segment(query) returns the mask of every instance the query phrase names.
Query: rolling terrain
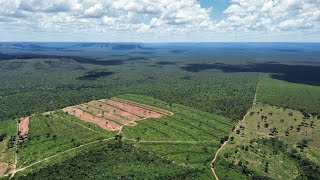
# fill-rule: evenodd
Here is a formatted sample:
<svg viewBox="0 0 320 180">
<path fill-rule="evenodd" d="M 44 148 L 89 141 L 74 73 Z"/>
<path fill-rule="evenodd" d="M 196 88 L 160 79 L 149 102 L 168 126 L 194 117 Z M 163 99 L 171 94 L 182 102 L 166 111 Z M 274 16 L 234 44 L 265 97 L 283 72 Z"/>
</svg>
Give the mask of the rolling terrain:
<svg viewBox="0 0 320 180">
<path fill-rule="evenodd" d="M 0 179 L 142 179 L 318 179 L 320 164 L 319 136 L 320 110 L 319 87 L 320 83 L 319 44 L 252 43 L 139 44 L 135 43 L 1 43 L 0 52 Z"/>
</svg>

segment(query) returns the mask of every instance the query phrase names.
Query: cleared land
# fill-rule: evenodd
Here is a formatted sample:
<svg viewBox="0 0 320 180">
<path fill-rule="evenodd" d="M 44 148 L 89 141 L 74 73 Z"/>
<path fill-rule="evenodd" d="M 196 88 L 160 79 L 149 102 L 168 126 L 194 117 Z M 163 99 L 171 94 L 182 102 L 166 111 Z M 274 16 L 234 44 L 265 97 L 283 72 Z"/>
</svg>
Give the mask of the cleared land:
<svg viewBox="0 0 320 180">
<path fill-rule="evenodd" d="M 26 117 L 21 117 L 19 120 L 18 128 L 19 134 L 19 140 L 21 141 L 25 141 L 23 140 L 27 139 L 29 130 L 29 118 L 30 120 L 29 116 L 24 116 Z"/>
<path fill-rule="evenodd" d="M 0 163 L 0 177 L 5 173 L 8 167 L 8 164 L 6 163 Z"/>
<path fill-rule="evenodd" d="M 319 137 L 320 133 L 320 122 L 317 117 L 302 113 L 298 111 L 258 103 L 253 108 L 250 113 L 240 124 L 231 135 L 228 143 L 218 158 L 216 167 L 216 171 L 221 179 L 250 179 L 250 177 L 262 178 L 265 177 L 277 179 L 318 179 L 320 165 L 319 161 L 320 149 L 320 141 Z"/>
<path fill-rule="evenodd" d="M 106 130 L 115 131 L 120 130 L 124 126 L 132 126 L 137 125 L 137 121 L 149 118 L 159 118 L 163 116 L 172 116 L 173 114 L 172 112 L 151 106 L 139 103 L 118 98 L 113 98 L 111 99 L 103 99 L 95 101 L 91 101 L 88 103 L 78 105 L 64 108 L 63 111 L 87 122 L 90 122 L 95 124 Z"/>
<path fill-rule="evenodd" d="M 167 162 L 169 167 L 164 167 L 157 170 L 152 167 L 144 167 L 146 172 L 155 171 L 159 174 L 151 176 L 162 178 L 178 177 L 174 175 L 181 173 L 176 171 L 181 168 L 188 171 L 187 174 L 196 179 L 211 179 L 212 175 L 209 166 L 212 155 L 219 147 L 221 139 L 226 136 L 234 124 L 229 119 L 181 105 L 168 103 L 146 96 L 129 94 L 115 98 L 93 101 L 72 107 L 68 107 L 69 113 L 59 111 L 33 115 L 30 119 L 29 130 L 29 135 L 27 140 L 19 143 L 18 164 L 14 178 L 20 179 L 24 179 L 24 174 L 28 177 L 37 177 L 46 173 L 51 173 L 50 169 L 51 165 L 64 166 L 87 154 L 78 156 L 78 152 L 85 152 L 85 149 L 92 149 L 93 152 L 105 143 L 110 144 L 113 138 L 117 136 L 115 148 L 125 148 L 120 144 L 132 146 L 137 150 L 127 152 L 129 156 L 135 156 L 133 152 L 140 151 L 151 153 L 152 159 L 156 159 Z M 106 130 L 97 123 L 92 122 L 93 119 L 117 124 L 120 128 L 118 132 Z M 132 176 L 129 172 L 130 167 L 121 167 L 114 171 L 126 177 Z M 114 157 L 109 156 L 104 157 L 105 161 L 113 161 Z M 87 117 L 92 121 L 87 121 L 83 119 L 83 114 L 88 114 Z M 62 174 L 67 174 L 72 173 L 67 169 L 60 172 Z M 145 162 L 149 160 L 144 157 L 135 157 Z M 104 169 L 111 168 L 110 164 L 103 164 Z M 94 169 L 101 169 L 101 167 L 90 165 Z M 78 114 L 79 118 L 73 114 L 73 110 Z M 76 159 L 67 161 L 65 160 L 73 157 Z M 41 170 L 39 174 L 35 173 L 37 170 Z M 94 174 L 99 172 L 92 172 L 89 174 Z M 122 164 L 127 160 L 122 160 Z M 170 168 L 172 171 L 169 176 Z M 118 175 L 113 174 L 115 178 Z M 163 168 L 164 172 L 160 172 Z"/>
</svg>

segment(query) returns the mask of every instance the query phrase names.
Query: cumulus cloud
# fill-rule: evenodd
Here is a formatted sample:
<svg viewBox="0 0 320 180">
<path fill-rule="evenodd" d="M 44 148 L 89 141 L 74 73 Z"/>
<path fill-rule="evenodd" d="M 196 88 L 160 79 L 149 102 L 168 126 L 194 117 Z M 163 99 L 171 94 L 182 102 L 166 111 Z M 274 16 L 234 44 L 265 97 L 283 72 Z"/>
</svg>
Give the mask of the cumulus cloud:
<svg viewBox="0 0 320 180">
<path fill-rule="evenodd" d="M 320 1 L 318 0 L 250 0 L 233 0 L 232 3 L 224 12 L 227 16 L 227 18 L 221 21 L 217 26 L 224 29 L 241 30 L 258 30 L 260 29 L 274 31 L 295 31 L 301 29 L 306 29 L 319 28 Z"/>
<path fill-rule="evenodd" d="M 205 8 L 200 5 L 198 0 L 89 0 L 0 0 L 0 29 L 24 29 L 56 32 L 63 32 L 68 30 L 79 31 L 110 32 L 126 32 L 130 33 L 145 32 L 160 34 L 161 33 L 176 33 L 197 32 L 201 33 L 230 32 L 236 32 L 265 31 L 273 32 L 288 31 L 315 31 L 320 29 L 320 0 L 231 0 L 230 6 L 223 11 L 223 19 L 216 20 L 211 15 L 214 8 Z"/>
</svg>

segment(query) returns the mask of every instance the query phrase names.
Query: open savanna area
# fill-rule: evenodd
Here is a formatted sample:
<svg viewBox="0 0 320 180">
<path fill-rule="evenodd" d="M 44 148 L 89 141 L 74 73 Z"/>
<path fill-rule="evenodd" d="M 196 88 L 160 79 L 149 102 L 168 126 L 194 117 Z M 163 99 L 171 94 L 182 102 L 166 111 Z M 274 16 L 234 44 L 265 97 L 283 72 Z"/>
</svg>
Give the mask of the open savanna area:
<svg viewBox="0 0 320 180">
<path fill-rule="evenodd" d="M 320 170 L 319 156 L 320 154 L 320 121 L 317 116 L 306 114 L 296 110 L 288 109 L 257 103 L 251 110 L 249 114 L 237 127 L 230 136 L 227 145 L 225 146 L 216 163 L 216 169 L 217 173 L 221 179 L 249 179 L 253 177 L 258 178 L 291 179 L 318 179 Z"/>
</svg>

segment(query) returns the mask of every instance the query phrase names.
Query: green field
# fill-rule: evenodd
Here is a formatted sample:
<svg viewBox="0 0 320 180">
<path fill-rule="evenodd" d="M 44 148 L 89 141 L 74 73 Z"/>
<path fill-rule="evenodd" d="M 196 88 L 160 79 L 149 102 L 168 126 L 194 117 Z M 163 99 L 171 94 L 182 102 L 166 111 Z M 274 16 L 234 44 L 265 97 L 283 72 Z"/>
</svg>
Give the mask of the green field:
<svg viewBox="0 0 320 180">
<path fill-rule="evenodd" d="M 146 172 L 150 171 L 154 171 L 154 175 L 150 174 L 147 176 L 159 179 L 163 178 L 188 177 L 192 179 L 212 179 L 212 174 L 210 167 L 210 163 L 215 151 L 219 148 L 221 139 L 228 135 L 234 125 L 233 121 L 227 118 L 174 103 L 168 103 L 146 96 L 131 94 L 118 96 L 122 98 L 168 110 L 175 114 L 172 116 L 167 116 L 157 119 L 148 119 L 140 121 L 137 126 L 129 127 L 124 127 L 121 132 L 121 141 L 112 142 L 117 132 L 105 131 L 99 127 L 76 118 L 61 111 L 57 111 L 46 114 L 35 114 L 30 117 L 29 132 L 28 139 L 24 142 L 19 142 L 18 147 L 18 161 L 16 178 L 40 178 L 53 171 L 63 175 L 66 178 L 72 178 L 71 174 L 72 170 L 66 169 L 57 171 L 63 166 L 75 166 L 74 163 L 79 162 L 77 166 L 78 171 L 85 171 L 89 173 L 90 177 L 97 177 L 101 168 L 109 168 L 114 169 L 114 177 L 120 176 L 121 173 L 123 177 L 141 177 L 144 173 L 138 174 L 134 173 L 130 175 L 130 171 L 134 172 L 139 169 Z M 92 165 L 92 172 L 86 171 L 82 157 L 88 157 L 92 155 L 99 159 L 110 162 L 110 163 Z M 155 162 L 159 163 L 155 167 L 144 164 L 140 164 L 135 160 L 127 161 L 123 154 L 129 149 L 130 149 L 129 159 L 137 158 L 144 162 Z M 111 166 L 112 162 L 117 159 L 111 159 L 115 152 L 114 156 L 121 156 L 123 162 L 118 162 L 120 167 L 116 168 Z M 123 143 L 123 147 L 118 147 L 116 152 L 110 151 L 115 143 Z M 111 177 L 111 172 L 103 175 L 103 177 Z M 146 157 L 140 154 L 151 153 Z M 131 169 L 136 166 L 140 167 L 135 170 Z M 111 155 L 102 158 L 106 153 Z M 95 163 L 94 158 L 91 163 Z"/>
<path fill-rule="evenodd" d="M 30 119 L 28 140 L 24 142 L 19 142 L 18 153 L 18 168 L 22 168 L 38 161 L 57 154 L 68 150 L 72 148 L 75 148 L 88 143 L 113 137 L 115 133 L 107 131 L 104 131 L 98 127 L 92 124 L 86 123 L 72 116 L 66 114 L 61 111 L 59 111 L 47 116 L 41 114 L 37 114 L 33 115 Z"/>
</svg>

